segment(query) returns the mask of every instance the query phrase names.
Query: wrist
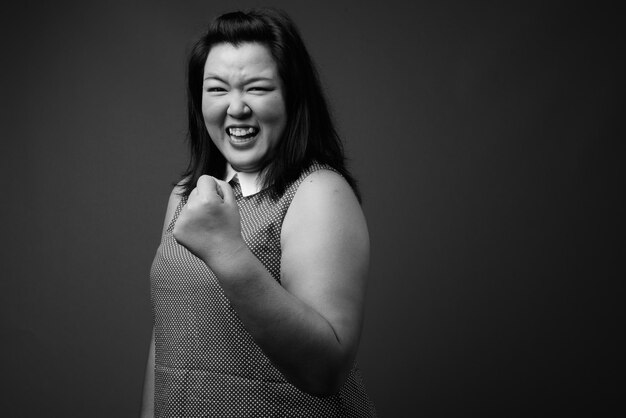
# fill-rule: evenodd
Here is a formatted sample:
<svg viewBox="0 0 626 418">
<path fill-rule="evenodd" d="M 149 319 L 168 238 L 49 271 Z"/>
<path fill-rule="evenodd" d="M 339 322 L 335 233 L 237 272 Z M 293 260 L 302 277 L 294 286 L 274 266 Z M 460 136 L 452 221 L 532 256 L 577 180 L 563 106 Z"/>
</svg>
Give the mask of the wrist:
<svg viewBox="0 0 626 418">
<path fill-rule="evenodd" d="M 220 241 L 219 245 L 215 245 L 205 251 L 202 255 L 201 259 L 215 272 L 230 268 L 229 266 L 237 266 L 237 261 L 245 252 L 249 251 L 243 237 L 240 236 L 233 239 Z"/>
</svg>

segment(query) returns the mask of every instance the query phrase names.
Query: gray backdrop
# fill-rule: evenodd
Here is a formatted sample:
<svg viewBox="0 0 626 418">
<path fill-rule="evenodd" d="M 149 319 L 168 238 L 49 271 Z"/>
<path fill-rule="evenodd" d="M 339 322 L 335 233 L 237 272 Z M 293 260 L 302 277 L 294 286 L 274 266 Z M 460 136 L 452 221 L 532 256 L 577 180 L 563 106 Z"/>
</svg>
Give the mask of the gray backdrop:
<svg viewBox="0 0 626 418">
<path fill-rule="evenodd" d="M 623 296 L 616 282 L 623 279 L 624 240 L 622 232 L 624 173 L 622 162 L 624 79 L 623 45 L 617 35 L 624 18 L 609 6 L 518 2 L 364 1 L 257 2 L 253 1 L 138 1 L 64 2 L 24 1 L 3 10 L 1 19 L 2 229 L 0 300 L 2 416 L 133 417 L 138 413 L 151 322 L 148 273 L 158 243 L 167 197 L 186 162 L 185 133 L 184 58 L 190 44 L 212 17 L 234 8 L 265 4 L 285 8 L 296 21 L 316 61 L 350 157 L 350 166 L 361 183 L 373 250 L 366 320 L 359 358 L 369 391 L 382 417 L 427 416 L 539 416 L 616 406 L 623 393 Z"/>
</svg>

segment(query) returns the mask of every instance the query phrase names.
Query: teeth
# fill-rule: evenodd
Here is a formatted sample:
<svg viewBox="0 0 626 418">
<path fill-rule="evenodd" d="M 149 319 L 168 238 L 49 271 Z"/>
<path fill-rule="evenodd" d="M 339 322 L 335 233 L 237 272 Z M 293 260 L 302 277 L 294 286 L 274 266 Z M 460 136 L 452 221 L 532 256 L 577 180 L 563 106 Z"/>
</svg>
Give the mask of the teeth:
<svg viewBox="0 0 626 418">
<path fill-rule="evenodd" d="M 247 128 L 229 128 L 228 131 L 230 135 L 237 136 L 244 136 L 249 135 L 255 132 L 257 128 L 251 127 Z"/>
</svg>

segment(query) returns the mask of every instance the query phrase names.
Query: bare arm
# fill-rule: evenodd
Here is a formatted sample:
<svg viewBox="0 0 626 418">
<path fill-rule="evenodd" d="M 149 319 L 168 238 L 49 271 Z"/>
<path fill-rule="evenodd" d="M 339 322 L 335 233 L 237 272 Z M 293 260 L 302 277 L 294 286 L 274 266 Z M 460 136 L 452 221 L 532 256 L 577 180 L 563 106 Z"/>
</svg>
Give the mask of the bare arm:
<svg viewBox="0 0 626 418">
<path fill-rule="evenodd" d="M 356 353 L 361 327 L 366 278 L 369 260 L 369 242 L 366 224 L 360 207 L 349 185 L 337 174 L 324 170 L 312 174 L 302 183 L 284 220 L 281 239 L 282 253 L 282 287 L 274 279 L 243 242 L 226 224 L 238 222 L 227 209 L 222 220 L 220 212 L 210 211 L 213 218 L 193 225 L 190 230 L 214 221 L 217 226 L 212 230 L 215 241 L 202 244 L 185 238 L 185 230 L 173 231 L 177 239 L 181 236 L 184 245 L 194 247 L 196 252 L 216 274 L 228 298 L 249 332 L 271 360 L 291 382 L 302 390 L 317 395 L 330 395 L 339 389 L 351 367 Z M 224 191 L 226 207 L 232 203 L 232 192 L 225 182 L 217 182 Z"/>
</svg>

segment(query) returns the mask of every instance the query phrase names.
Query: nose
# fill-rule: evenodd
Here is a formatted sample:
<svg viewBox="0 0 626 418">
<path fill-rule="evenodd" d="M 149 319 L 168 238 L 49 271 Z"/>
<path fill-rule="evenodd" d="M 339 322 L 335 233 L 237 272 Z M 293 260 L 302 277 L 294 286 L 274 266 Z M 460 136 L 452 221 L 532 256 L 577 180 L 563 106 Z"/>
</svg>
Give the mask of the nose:
<svg viewBox="0 0 626 418">
<path fill-rule="evenodd" d="M 247 117 L 251 112 L 250 108 L 243 99 L 240 95 L 234 94 L 231 99 L 227 110 L 227 114 L 232 117 L 239 119 Z"/>
</svg>

